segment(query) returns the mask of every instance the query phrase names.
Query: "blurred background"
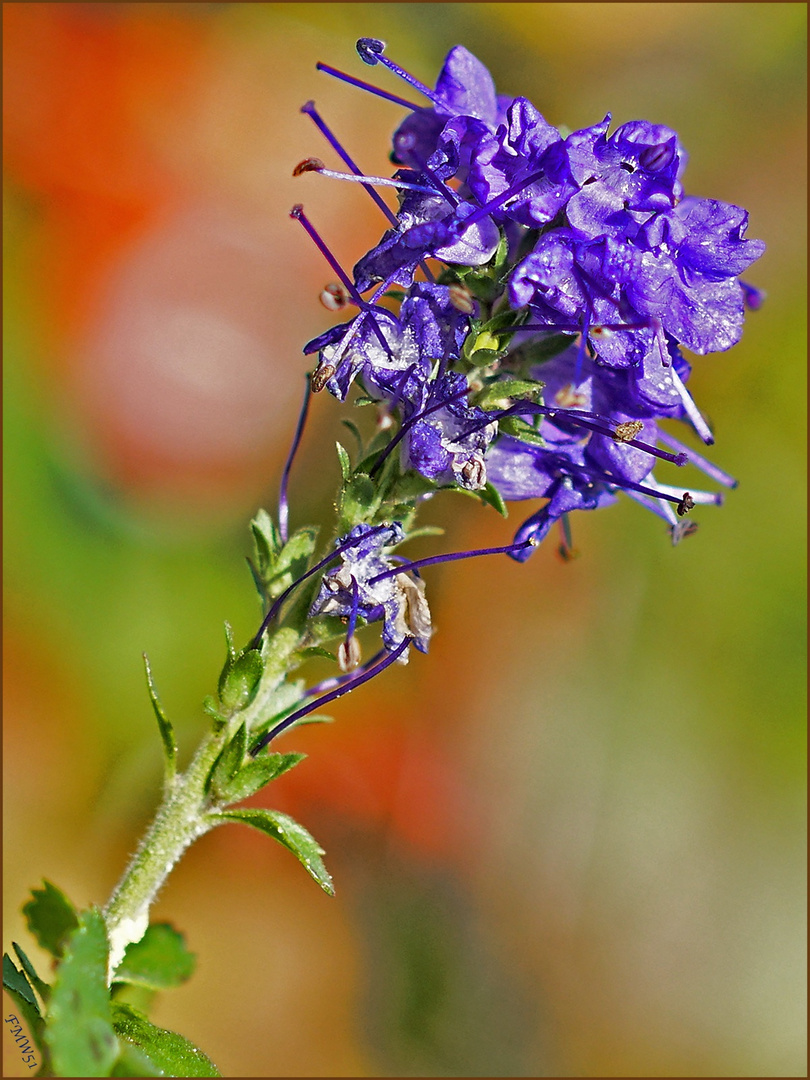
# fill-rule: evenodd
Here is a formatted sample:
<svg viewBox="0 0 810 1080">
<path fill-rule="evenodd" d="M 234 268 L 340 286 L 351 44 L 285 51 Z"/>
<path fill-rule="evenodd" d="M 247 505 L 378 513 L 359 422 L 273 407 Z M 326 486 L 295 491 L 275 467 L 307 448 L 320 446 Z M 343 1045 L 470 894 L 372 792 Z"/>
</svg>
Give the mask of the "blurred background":
<svg viewBox="0 0 810 1080">
<path fill-rule="evenodd" d="M 639 117 L 675 127 L 690 155 L 686 191 L 743 205 L 768 253 L 746 276 L 769 295 L 734 351 L 698 360 L 690 386 L 718 435 L 712 458 L 741 480 L 723 509 L 698 508 L 699 534 L 673 549 L 661 522 L 630 501 L 573 520 L 580 559 L 564 565 L 550 542 L 521 567 L 504 557 L 426 571 L 437 632 L 430 652 L 335 705 L 336 725 L 291 733 L 283 746 L 311 757 L 255 800 L 296 815 L 325 845 L 338 896 L 329 901 L 285 850 L 246 829 L 221 829 L 199 841 L 174 872 L 154 912 L 184 930 L 200 961 L 192 982 L 160 999 L 154 1020 L 200 1043 L 227 1076 L 805 1076 L 804 809 L 805 4 L 779 4 L 239 4 L 4 4 L 5 480 L 5 940 L 31 945 L 18 910 L 30 887 L 51 878 L 79 905 L 105 902 L 151 814 L 160 784 L 159 742 L 144 684 L 141 653 L 148 651 L 158 688 L 188 755 L 224 656 L 223 619 L 245 640 L 259 613 L 246 565 L 249 516 L 274 502 L 308 364 L 300 347 L 335 320 L 316 301 L 332 275 L 287 210 L 301 200 L 347 268 L 379 238 L 385 224 L 361 189 L 290 171 L 305 155 L 336 159 L 299 106 L 311 98 L 364 169 L 387 171 L 388 140 L 402 110 L 315 71 L 319 59 L 399 93 L 394 77 L 364 68 L 353 49 L 357 36 L 384 37 L 393 58 L 431 84 L 449 47 L 462 42 L 491 69 L 500 92 L 528 96 L 552 123 L 581 128 L 612 112 L 615 124 Z M 338 480 L 339 407 L 320 394 L 292 478 L 292 524 L 324 520 Z M 508 543 L 518 522 L 450 495 L 423 516 L 448 531 L 413 553 Z M 16 1045 L 7 1039 L 5 1076 L 24 1075 Z"/>
</svg>

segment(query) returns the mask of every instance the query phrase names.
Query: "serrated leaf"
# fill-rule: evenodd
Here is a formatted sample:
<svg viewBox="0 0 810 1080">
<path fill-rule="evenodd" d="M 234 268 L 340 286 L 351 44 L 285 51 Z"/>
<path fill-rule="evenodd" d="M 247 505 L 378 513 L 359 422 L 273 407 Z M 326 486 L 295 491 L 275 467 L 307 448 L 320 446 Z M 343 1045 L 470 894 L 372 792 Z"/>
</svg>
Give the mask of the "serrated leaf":
<svg viewBox="0 0 810 1080">
<path fill-rule="evenodd" d="M 261 652 L 257 649 L 247 649 L 236 657 L 230 665 L 226 665 L 219 682 L 219 695 L 223 708 L 232 714 L 245 708 L 256 694 L 264 668 Z"/>
<path fill-rule="evenodd" d="M 334 895 L 334 889 L 331 877 L 326 869 L 321 857 L 325 852 L 307 830 L 287 815 L 280 812 L 257 808 L 246 808 L 225 811 L 212 816 L 215 822 L 222 824 L 229 822 L 242 823 L 258 830 L 275 839 L 290 850 L 299 860 L 308 872 L 328 895 Z"/>
<path fill-rule="evenodd" d="M 159 990 L 181 985 L 192 976 L 196 963 L 196 956 L 187 949 L 183 935 L 167 923 L 150 924 L 141 940 L 129 945 L 113 977 L 114 982 L 126 983 L 152 990 Z"/>
<path fill-rule="evenodd" d="M 24 972 L 17 969 L 8 954 L 3 955 L 3 985 L 28 1027 L 32 1039 L 43 1054 L 47 1057 L 47 1048 L 43 1043 L 44 1023 L 32 989 Z M 19 1025 L 19 1016 L 12 1014 L 6 1020 L 15 1019 Z"/>
<path fill-rule="evenodd" d="M 240 802 L 259 791 L 269 783 L 298 764 L 307 755 L 300 753 L 271 753 L 249 762 L 225 784 L 216 787 L 222 802 L 229 804 Z"/>
<path fill-rule="evenodd" d="M 32 986 L 43 1002 L 47 1002 L 50 994 L 50 985 L 42 980 L 38 975 L 32 963 L 20 946 L 16 942 L 12 942 L 12 946 L 17 956 L 23 971 L 27 977 Z"/>
<path fill-rule="evenodd" d="M 339 441 L 335 441 L 342 475 L 344 482 L 349 479 L 352 470 L 351 461 L 348 453 Z"/>
<path fill-rule="evenodd" d="M 113 1026 L 122 1044 L 134 1048 L 158 1071 L 152 1075 L 164 1075 L 178 1077 L 217 1077 L 221 1075 L 209 1058 L 191 1042 L 175 1032 L 157 1027 L 148 1020 L 146 1016 L 130 1005 L 114 1003 L 112 1007 Z M 122 1072 L 117 1075 L 132 1075 L 132 1073 Z"/>
<path fill-rule="evenodd" d="M 79 923 L 76 911 L 70 902 L 60 890 L 47 880 L 43 880 L 43 890 L 32 889 L 32 900 L 28 901 L 22 908 L 29 930 L 40 946 L 57 958 L 62 956 L 64 941 Z"/>
<path fill-rule="evenodd" d="M 107 984 L 108 944 L 104 919 L 97 909 L 80 913 L 78 926 L 69 937 L 53 988 L 44 1037 L 51 1053 L 55 1076 L 96 1077 L 107 1076 L 118 1055 L 119 1049 L 112 1022 L 109 994 Z"/>
<path fill-rule="evenodd" d="M 147 654 L 143 653 L 143 658 L 145 666 L 149 696 L 157 721 L 163 745 L 165 762 L 165 773 L 167 781 L 172 781 L 176 771 L 177 746 L 173 726 L 166 716 L 155 687 Z"/>
</svg>

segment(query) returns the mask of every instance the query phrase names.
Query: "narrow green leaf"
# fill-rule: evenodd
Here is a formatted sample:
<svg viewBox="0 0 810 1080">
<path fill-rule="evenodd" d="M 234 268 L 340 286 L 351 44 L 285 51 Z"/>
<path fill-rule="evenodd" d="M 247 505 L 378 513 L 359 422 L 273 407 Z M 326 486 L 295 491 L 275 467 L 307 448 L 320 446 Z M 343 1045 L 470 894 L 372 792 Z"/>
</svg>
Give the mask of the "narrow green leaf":
<svg viewBox="0 0 810 1080">
<path fill-rule="evenodd" d="M 478 490 L 476 493 L 482 502 L 493 507 L 499 514 L 505 518 L 508 516 L 508 511 L 505 503 L 500 493 L 492 483 L 488 482 L 484 488 Z"/>
<path fill-rule="evenodd" d="M 326 649 L 320 646 L 308 646 L 300 650 L 300 656 L 303 658 L 317 657 L 331 660 L 331 661 L 335 662 L 335 655 Z"/>
<path fill-rule="evenodd" d="M 187 949 L 183 935 L 167 923 L 150 924 L 142 940 L 128 946 L 121 962 L 114 975 L 114 983 L 122 982 L 152 990 L 159 990 L 181 985 L 191 977 L 196 965 L 196 956 Z"/>
<path fill-rule="evenodd" d="M 93 909 L 80 914 L 78 926 L 68 939 L 63 959 L 59 966 L 50 1002 L 45 1038 L 51 1052 L 55 1075 L 81 1077 L 106 1077 L 118 1056 L 119 1048 L 112 1024 L 109 994 L 107 984 L 108 945 L 104 920 L 100 912 Z"/>
<path fill-rule="evenodd" d="M 3 984 L 5 989 L 16 991 L 39 1015 L 39 1007 L 32 987 L 24 971 L 18 970 L 8 954 L 4 952 L 3 959 Z"/>
<path fill-rule="evenodd" d="M 226 724 L 228 718 L 222 714 L 218 707 L 218 701 L 211 695 L 207 695 L 202 704 L 203 710 L 215 720 L 214 730 L 218 730 Z"/>
<path fill-rule="evenodd" d="M 155 687 L 147 654 L 144 652 L 143 656 L 150 699 L 157 721 L 163 745 L 165 761 L 165 772 L 167 781 L 171 781 L 176 773 L 177 746 L 173 726 L 166 716 Z"/>
<path fill-rule="evenodd" d="M 321 857 L 325 852 L 307 830 L 287 815 L 280 812 L 256 808 L 228 810 L 212 816 L 216 823 L 238 822 L 250 826 L 272 837 L 293 852 L 308 872 L 329 896 L 334 895 L 334 889 L 331 877 L 326 869 Z"/>
<path fill-rule="evenodd" d="M 509 416 L 499 421 L 499 428 L 502 433 L 512 436 L 532 445 L 545 446 L 545 441 L 536 429 L 525 421 L 515 416 Z"/>
<path fill-rule="evenodd" d="M 496 380 L 490 383 L 481 390 L 476 397 L 476 403 L 482 407 L 486 407 L 492 404 L 514 400 L 533 397 L 542 391 L 544 383 L 533 380 L 523 380 L 508 378 Z"/>
<path fill-rule="evenodd" d="M 336 441 L 336 447 L 340 464 L 342 476 L 344 482 L 348 480 L 351 474 L 352 468 L 350 458 L 346 450 L 339 441 Z"/>
<path fill-rule="evenodd" d="M 406 539 L 410 540 L 422 537 L 426 537 L 441 536 L 445 534 L 445 530 L 439 526 L 433 526 L 427 525 L 408 531 Z"/>
<path fill-rule="evenodd" d="M 226 782 L 217 785 L 216 790 L 223 803 L 231 804 L 239 802 L 251 796 L 272 781 L 298 764 L 307 755 L 300 753 L 271 753 L 250 761 L 235 775 Z"/>
<path fill-rule="evenodd" d="M 157 1027 L 149 1021 L 145 1015 L 129 1005 L 114 1003 L 112 1007 L 113 1024 L 123 1047 L 133 1048 L 149 1062 L 156 1071 L 152 1075 L 164 1075 L 178 1077 L 217 1077 L 221 1075 L 209 1058 L 191 1042 L 175 1032 Z M 124 1054 L 122 1063 L 125 1067 L 131 1059 Z M 117 1075 L 134 1075 L 130 1072 L 118 1072 Z"/>
<path fill-rule="evenodd" d="M 71 903 L 59 889 L 45 879 L 42 890 L 32 889 L 32 899 L 24 905 L 22 910 L 27 922 L 28 928 L 40 946 L 57 958 L 62 956 L 64 942 L 68 935 L 78 924 L 77 914 Z"/>
<path fill-rule="evenodd" d="M 20 962 L 22 969 L 33 987 L 43 1002 L 47 1002 L 50 994 L 51 987 L 39 977 L 32 963 L 20 946 L 16 942 L 12 942 L 12 946 Z"/>
<path fill-rule="evenodd" d="M 219 692 L 220 700 L 224 709 L 232 714 L 245 708 L 256 694 L 264 668 L 261 652 L 257 649 L 248 649 L 236 657 L 231 664 L 224 669 L 220 679 Z"/>
</svg>

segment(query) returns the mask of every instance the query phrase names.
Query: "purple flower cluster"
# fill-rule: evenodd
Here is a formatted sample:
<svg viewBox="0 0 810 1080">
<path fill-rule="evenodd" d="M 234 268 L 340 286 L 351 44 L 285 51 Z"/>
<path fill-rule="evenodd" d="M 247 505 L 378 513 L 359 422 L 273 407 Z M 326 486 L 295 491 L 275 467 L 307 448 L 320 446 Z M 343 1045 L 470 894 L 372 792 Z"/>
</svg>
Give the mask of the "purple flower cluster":
<svg viewBox="0 0 810 1080">
<path fill-rule="evenodd" d="M 661 420 L 684 419 L 707 445 L 714 437 L 686 387 L 692 369 L 682 350 L 700 354 L 728 349 L 741 338 L 745 307 L 758 307 L 763 295 L 738 278 L 764 251 L 763 242 L 744 238 L 749 215 L 731 204 L 685 196 L 681 180 L 687 158 L 674 130 L 638 120 L 610 129 L 610 114 L 591 127 L 569 133 L 552 126 L 528 99 L 498 95 L 487 68 L 461 45 L 451 50 L 432 89 L 393 62 L 377 39 L 360 39 L 357 50 L 366 64 L 385 66 L 428 100 L 422 106 L 322 64 L 319 68 L 409 110 L 393 135 L 393 178 L 365 175 L 309 102 L 304 108 L 350 171 L 337 173 L 311 157 L 295 168 L 362 183 L 389 220 L 385 233 L 348 275 L 331 253 L 299 205 L 293 211 L 340 279 L 321 295 L 330 310 L 353 305 L 354 315 L 311 341 L 303 350 L 318 357 L 311 385 L 345 401 L 353 384 L 379 405 L 380 429 L 375 458 L 363 466 L 372 480 L 395 460 L 399 475 L 420 474 L 429 490 L 448 487 L 479 494 L 492 504 L 530 500 L 536 503 L 506 552 L 522 562 L 557 520 L 568 538 L 568 513 L 610 504 L 621 490 L 667 521 L 674 543 L 697 527 L 683 518 L 697 503 L 719 503 L 722 495 L 659 482 L 652 472 L 659 461 L 695 465 L 720 486 L 733 487 L 735 480 L 664 430 Z M 400 543 L 403 530 L 372 515 L 337 539 L 342 564 L 323 578 L 311 615 L 336 614 L 350 625 L 342 655 L 351 668 L 350 643 L 357 618 L 383 620 L 383 643 L 389 651 L 404 640 L 409 609 L 425 626 L 406 633 L 427 649 L 429 619 L 418 576 L 394 572 L 381 549 Z M 397 189 L 396 213 L 379 197 L 379 187 Z"/>
</svg>

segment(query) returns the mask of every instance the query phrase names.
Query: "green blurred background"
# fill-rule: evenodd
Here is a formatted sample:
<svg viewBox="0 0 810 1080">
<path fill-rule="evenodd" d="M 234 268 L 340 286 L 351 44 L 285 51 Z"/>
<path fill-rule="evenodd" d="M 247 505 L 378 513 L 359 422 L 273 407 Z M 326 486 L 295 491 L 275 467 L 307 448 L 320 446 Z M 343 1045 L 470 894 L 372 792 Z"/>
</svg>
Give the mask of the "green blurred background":
<svg viewBox="0 0 810 1080">
<path fill-rule="evenodd" d="M 377 240 L 384 225 L 362 191 L 290 171 L 305 155 L 332 155 L 298 107 L 310 97 L 367 170 L 387 170 L 387 141 L 401 111 L 314 71 L 317 59 L 371 79 L 352 49 L 357 36 L 382 36 L 396 61 L 431 83 L 449 46 L 462 42 L 488 65 L 501 92 L 528 96 L 552 123 L 574 127 L 642 118 L 676 127 L 690 155 L 686 190 L 745 206 L 769 250 L 748 276 L 769 295 L 734 351 L 698 360 L 690 387 L 717 431 L 713 458 L 741 480 L 721 511 L 702 508 L 698 535 L 673 550 L 659 521 L 631 502 L 574 521 L 579 560 L 563 565 L 548 544 L 524 566 L 497 559 L 435 569 L 427 579 L 437 632 L 430 653 L 337 704 L 335 726 L 302 730 L 284 741 L 311 758 L 258 799 L 298 816 L 326 846 L 338 897 L 328 901 L 287 853 L 246 830 L 217 830 L 188 853 L 161 895 L 155 914 L 183 928 L 200 961 L 192 982 L 160 1000 L 155 1019 L 199 1042 L 228 1076 L 805 1076 L 804 901 L 805 26 L 806 4 L 4 4 L 5 444 L 5 935 L 30 945 L 18 911 L 28 889 L 47 876 L 82 905 L 106 900 L 154 806 L 161 763 L 139 655 L 146 649 L 164 702 L 189 752 L 224 654 L 223 619 L 246 639 L 258 616 L 246 565 L 248 516 L 274 499 L 306 368 L 300 345 L 331 322 L 315 298 L 330 274 L 286 211 L 301 200 L 347 266 Z M 337 481 L 337 406 L 320 396 L 293 477 L 293 524 L 323 519 Z M 424 518 L 447 528 L 441 550 L 509 542 L 521 508 L 508 520 L 450 495 Z M 5 1075 L 24 1075 L 16 1045 L 7 1039 Z"/>
</svg>

